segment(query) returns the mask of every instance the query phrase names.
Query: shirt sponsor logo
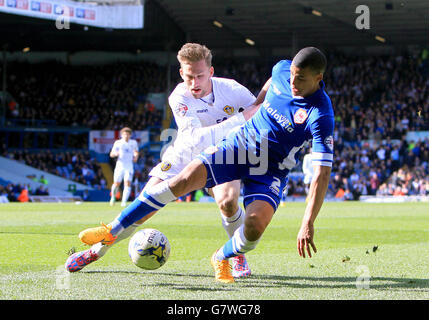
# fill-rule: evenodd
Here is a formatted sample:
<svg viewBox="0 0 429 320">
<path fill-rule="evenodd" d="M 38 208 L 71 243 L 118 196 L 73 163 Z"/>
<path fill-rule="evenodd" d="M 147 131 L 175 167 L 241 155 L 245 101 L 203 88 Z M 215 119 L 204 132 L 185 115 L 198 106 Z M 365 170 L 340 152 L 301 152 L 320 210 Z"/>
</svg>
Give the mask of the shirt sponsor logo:
<svg viewBox="0 0 429 320">
<path fill-rule="evenodd" d="M 180 116 L 182 117 L 185 116 L 188 110 L 188 107 L 186 105 L 179 103 L 176 108 L 176 113 Z"/>
<path fill-rule="evenodd" d="M 234 107 L 230 106 L 226 105 L 228 106 L 226 106 L 223 108 L 224 112 L 228 114 L 228 115 L 232 115 L 234 112 Z"/>
<path fill-rule="evenodd" d="M 305 109 L 299 108 L 294 115 L 294 122 L 297 124 L 301 124 L 305 122 L 305 121 L 308 117 L 307 111 Z"/>
<path fill-rule="evenodd" d="M 294 128 L 292 127 L 292 123 L 290 122 L 288 118 L 281 114 L 275 109 L 271 107 L 269 102 L 267 101 L 265 101 L 262 105 L 266 110 L 268 114 L 269 114 L 285 129 L 290 133 L 294 131 Z"/>
<path fill-rule="evenodd" d="M 204 113 L 208 112 L 208 109 L 204 109 L 202 110 L 198 110 L 195 112 L 200 113 Z"/>
<path fill-rule="evenodd" d="M 334 148 L 334 143 L 333 136 L 331 135 L 327 137 L 326 137 L 324 141 L 324 143 L 332 152 Z"/>
</svg>

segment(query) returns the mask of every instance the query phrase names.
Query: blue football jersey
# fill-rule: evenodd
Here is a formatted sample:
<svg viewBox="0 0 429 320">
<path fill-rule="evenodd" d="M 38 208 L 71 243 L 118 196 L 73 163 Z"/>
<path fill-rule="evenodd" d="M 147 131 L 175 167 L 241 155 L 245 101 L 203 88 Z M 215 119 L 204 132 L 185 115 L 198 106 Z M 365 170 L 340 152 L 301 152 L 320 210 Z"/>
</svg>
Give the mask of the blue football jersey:
<svg viewBox="0 0 429 320">
<path fill-rule="evenodd" d="M 245 207 L 250 203 L 256 200 L 268 201 L 276 211 L 280 201 L 280 197 L 286 185 L 288 172 L 297 164 L 300 149 L 308 142 L 312 141 L 312 159 L 313 165 L 327 166 L 331 167 L 333 160 L 333 145 L 334 114 L 330 99 L 324 90 L 324 82 L 320 81 L 320 88 L 309 97 L 293 97 L 290 86 L 290 69 L 291 61 L 283 60 L 275 65 L 272 72 L 271 84 L 263 103 L 255 115 L 236 131 L 231 132 L 228 136 L 215 147 L 207 149 L 197 157 L 205 164 L 207 171 L 207 188 L 230 181 L 240 179 L 243 184 L 243 199 Z"/>
<path fill-rule="evenodd" d="M 300 149 L 304 146 L 307 141 L 312 141 L 312 153 L 313 165 L 332 166 L 333 156 L 333 146 L 334 114 L 330 98 L 324 90 L 324 82 L 320 81 L 320 89 L 308 97 L 296 97 L 292 95 L 290 84 L 290 60 L 282 60 L 273 67 L 271 84 L 262 105 L 258 111 L 243 127 L 244 136 L 255 136 L 255 139 L 247 139 L 248 148 L 255 148 L 260 152 L 268 153 L 269 169 L 276 171 L 283 170 L 287 172 L 296 166 Z M 251 146 L 252 140 L 256 141 L 255 145 Z"/>
</svg>

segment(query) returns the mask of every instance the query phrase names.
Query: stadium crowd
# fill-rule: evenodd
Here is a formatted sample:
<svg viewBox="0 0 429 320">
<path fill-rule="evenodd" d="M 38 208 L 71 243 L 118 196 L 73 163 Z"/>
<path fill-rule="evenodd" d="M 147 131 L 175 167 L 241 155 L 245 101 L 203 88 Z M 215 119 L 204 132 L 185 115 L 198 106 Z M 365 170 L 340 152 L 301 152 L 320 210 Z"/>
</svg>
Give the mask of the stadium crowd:
<svg viewBox="0 0 429 320">
<path fill-rule="evenodd" d="M 12 63 L 8 68 L 8 90 L 15 100 L 11 101 L 6 115 L 9 120 L 22 119 L 31 121 L 42 120 L 46 123 L 50 122 L 57 126 L 81 126 L 96 129 L 116 130 L 126 126 L 131 127 L 135 130 L 143 130 L 149 126 L 160 125 L 162 118 L 162 111 L 155 109 L 153 103 L 146 99 L 147 92 L 158 93 L 165 90 L 165 72 L 163 68 L 148 62 L 136 64 L 117 63 L 107 66 L 70 66 L 55 62 L 47 62 L 38 64 L 20 63 Z"/>
<path fill-rule="evenodd" d="M 331 182 L 328 192 L 330 196 L 347 200 L 358 199 L 360 195 L 372 195 L 429 194 L 429 139 L 407 142 L 406 135 L 409 131 L 429 130 L 429 123 L 425 117 L 429 112 L 429 61 L 418 55 L 407 54 L 395 56 L 352 56 L 339 53 L 328 54 L 328 61 L 336 61 L 329 65 L 324 78 L 326 89 L 332 100 L 335 114 L 335 129 L 334 133 L 335 151 Z M 150 63 L 141 63 L 137 65 L 119 64 L 107 67 L 71 67 L 58 64 L 54 68 L 44 65 L 21 65 L 11 70 L 9 90 L 17 100 L 17 107 L 9 109 L 8 118 L 54 119 L 57 125 L 71 126 L 81 125 L 96 129 L 118 129 L 127 124 L 135 130 L 145 129 L 148 125 L 160 124 L 162 116 L 144 96 L 149 92 L 162 92 L 165 88 L 165 73 L 162 68 Z M 86 155 L 65 153 L 54 155 L 48 151 L 37 155 L 30 155 L 23 152 L 15 154 L 14 158 L 41 169 L 90 185 L 105 187 L 105 181 L 97 164 Z M 236 79 L 256 95 L 270 73 L 271 66 L 266 63 L 258 63 L 250 60 L 242 61 L 222 59 L 215 63 L 215 75 Z M 136 177 L 135 186 L 141 186 L 147 179 L 148 172 L 157 159 L 142 154 L 136 166 Z M 289 193 L 295 195 L 305 195 L 305 187 L 302 180 L 289 181 Z M 175 75 L 175 81 L 180 81 L 179 76 Z M 294 171 L 302 170 L 299 165 Z M 301 153 L 301 159 L 307 150 Z"/>
<path fill-rule="evenodd" d="M 49 189 L 41 182 L 40 186 L 33 190 L 29 184 L 16 184 L 9 182 L 4 185 L 0 185 L 0 203 L 15 202 L 29 202 L 29 195 L 38 195 L 42 196 L 49 195 Z"/>
<path fill-rule="evenodd" d="M 106 181 L 99 165 L 94 158 L 91 157 L 88 152 L 68 152 L 54 153 L 48 150 L 40 152 L 32 153 L 24 151 L 13 152 L 2 155 L 4 156 L 40 170 L 54 174 L 98 189 L 106 189 Z"/>
<path fill-rule="evenodd" d="M 408 131 L 429 130 L 429 124 L 424 115 L 429 113 L 429 94 L 427 90 L 429 83 L 428 61 L 412 55 L 389 57 L 352 58 L 339 55 L 335 60 L 340 62 L 327 72 L 327 91 L 331 96 L 335 112 L 336 127 L 334 135 L 335 151 L 333 171 L 334 175 L 330 187 L 332 193 L 347 200 L 358 199 L 360 195 L 413 195 L 417 194 L 425 195 L 429 181 L 429 139 L 407 142 L 406 137 Z M 405 171 L 408 179 L 391 179 L 398 175 L 402 177 Z"/>
</svg>

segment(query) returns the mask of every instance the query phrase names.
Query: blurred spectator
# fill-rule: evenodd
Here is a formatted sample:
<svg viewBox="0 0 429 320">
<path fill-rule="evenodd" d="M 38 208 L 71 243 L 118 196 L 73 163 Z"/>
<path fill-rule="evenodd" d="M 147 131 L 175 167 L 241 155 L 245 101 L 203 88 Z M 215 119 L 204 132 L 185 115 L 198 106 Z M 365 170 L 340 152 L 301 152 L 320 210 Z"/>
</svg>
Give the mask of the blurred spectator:
<svg viewBox="0 0 429 320">
<path fill-rule="evenodd" d="M 54 154 L 48 150 L 35 153 L 31 153 L 24 151 L 19 151 L 15 153 L 9 153 L 7 156 L 12 159 L 16 160 L 38 169 L 44 171 L 96 188 L 106 188 L 106 182 L 101 169 L 94 158 L 90 157 L 89 152 L 65 152 Z M 39 180 L 35 177 L 32 177 L 34 181 L 39 181 L 45 185 L 49 184 L 46 178 L 42 175 Z"/>
<path fill-rule="evenodd" d="M 142 62 L 135 64 L 119 63 L 101 66 L 71 66 L 62 64 L 58 62 L 47 62 L 35 64 L 16 62 L 12 62 L 9 67 L 10 73 L 8 80 L 9 93 L 17 100 L 7 111 L 6 117 L 10 119 L 25 119 L 33 121 L 40 120 L 46 121 L 51 120 L 58 126 L 82 126 L 94 129 L 107 129 L 114 130 L 127 126 L 139 130 L 152 126 L 160 125 L 162 120 L 162 110 L 156 110 L 153 104 L 149 103 L 149 112 L 137 112 L 138 107 L 144 100 L 145 95 L 149 93 L 157 93 L 165 91 L 165 68 L 149 62 Z"/>
<path fill-rule="evenodd" d="M 9 183 L 6 186 L 0 185 L 0 203 L 13 202 L 29 202 L 29 195 L 36 195 L 36 192 L 33 192 L 29 185 L 26 185 Z M 44 195 L 49 195 L 48 189 L 41 185 L 44 191 Z"/>
</svg>

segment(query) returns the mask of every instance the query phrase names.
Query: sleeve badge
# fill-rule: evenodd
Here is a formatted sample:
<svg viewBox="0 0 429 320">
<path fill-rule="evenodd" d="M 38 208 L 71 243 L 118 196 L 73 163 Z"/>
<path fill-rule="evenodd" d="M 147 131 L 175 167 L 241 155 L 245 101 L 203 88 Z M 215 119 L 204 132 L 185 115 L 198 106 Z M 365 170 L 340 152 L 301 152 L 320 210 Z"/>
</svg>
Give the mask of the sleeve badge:
<svg viewBox="0 0 429 320">
<path fill-rule="evenodd" d="M 178 104 L 175 110 L 175 111 L 179 116 L 184 117 L 186 114 L 188 110 L 188 107 L 186 105 L 179 103 Z"/>
</svg>

